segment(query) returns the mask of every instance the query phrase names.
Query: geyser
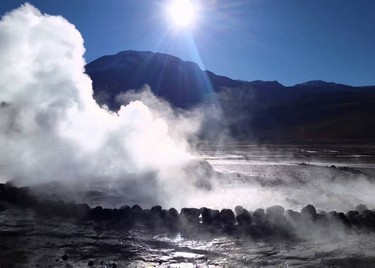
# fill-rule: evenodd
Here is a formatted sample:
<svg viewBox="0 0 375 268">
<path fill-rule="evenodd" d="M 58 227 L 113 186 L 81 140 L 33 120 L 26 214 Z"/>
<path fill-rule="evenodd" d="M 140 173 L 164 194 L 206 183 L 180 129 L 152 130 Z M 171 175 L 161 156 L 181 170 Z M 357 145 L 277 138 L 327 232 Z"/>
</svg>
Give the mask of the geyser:
<svg viewBox="0 0 375 268">
<path fill-rule="evenodd" d="M 160 204 L 177 205 L 184 196 L 181 192 L 187 193 L 194 188 L 194 178 L 186 176 L 186 166 L 193 159 L 187 141 L 199 127 L 196 116 L 190 118 L 174 113 L 162 113 L 171 110 L 165 102 L 150 108 L 137 99 L 123 107 L 115 114 L 104 107 L 99 107 L 92 97 L 93 93 L 90 79 L 84 72 L 84 51 L 83 40 L 77 29 L 62 17 L 43 14 L 30 4 L 24 4 L 19 8 L 4 15 L 0 23 L 0 104 L 0 149 L 0 181 L 15 180 L 20 186 L 54 181 L 83 186 L 91 185 L 99 181 L 105 181 L 107 186 L 114 182 L 125 181 L 127 190 L 138 203 L 137 193 L 141 192 L 140 196 L 148 196 Z"/>
</svg>

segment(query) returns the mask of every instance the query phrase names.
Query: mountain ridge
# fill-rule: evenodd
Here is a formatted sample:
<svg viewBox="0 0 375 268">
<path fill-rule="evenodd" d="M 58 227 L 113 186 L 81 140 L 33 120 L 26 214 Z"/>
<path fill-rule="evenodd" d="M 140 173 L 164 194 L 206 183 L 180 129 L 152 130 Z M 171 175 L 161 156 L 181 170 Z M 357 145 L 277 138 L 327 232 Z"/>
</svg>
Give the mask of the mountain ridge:
<svg viewBox="0 0 375 268">
<path fill-rule="evenodd" d="M 210 105 L 215 102 L 221 109 L 223 122 L 216 124 L 220 126 L 225 125 L 229 135 L 239 139 L 273 140 L 284 139 L 294 139 L 301 140 L 326 138 L 331 139 L 364 139 L 375 138 L 375 86 L 367 86 L 357 87 L 318 80 L 309 81 L 291 86 L 285 86 L 277 81 L 249 81 L 235 80 L 228 77 L 216 74 L 208 70 L 202 70 L 196 63 L 184 61 L 177 57 L 166 54 L 147 51 L 140 52 L 132 50 L 120 52 L 114 55 L 104 56 L 87 64 L 86 71 L 93 81 L 94 97 L 100 105 L 105 104 L 111 109 L 116 111 L 121 105 L 116 100 L 117 95 L 130 89 L 138 89 L 148 84 L 155 95 L 164 99 L 173 106 L 186 109 L 201 105 Z"/>
</svg>

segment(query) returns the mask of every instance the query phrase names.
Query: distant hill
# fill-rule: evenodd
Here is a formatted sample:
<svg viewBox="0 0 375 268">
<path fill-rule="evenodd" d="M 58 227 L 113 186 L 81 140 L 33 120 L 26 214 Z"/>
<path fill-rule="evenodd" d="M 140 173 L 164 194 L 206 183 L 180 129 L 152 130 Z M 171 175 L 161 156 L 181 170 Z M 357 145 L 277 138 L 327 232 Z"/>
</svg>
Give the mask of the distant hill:
<svg viewBox="0 0 375 268">
<path fill-rule="evenodd" d="M 241 81 L 217 75 L 209 71 L 202 71 L 198 65 L 192 62 L 187 62 L 173 56 L 161 53 L 130 51 L 124 51 L 114 55 L 101 57 L 86 65 L 86 71 L 93 81 L 94 96 L 99 104 L 106 104 L 113 110 L 120 108 L 115 97 L 119 94 L 128 90 L 142 88 L 146 83 L 150 86 L 154 94 L 166 100 L 176 107 L 187 109 L 203 104 L 219 105 L 222 112 L 221 122 L 207 123 L 211 126 L 225 126 L 228 134 L 238 139 L 251 139 L 259 141 L 275 141 L 290 140 L 294 141 L 321 140 L 344 140 L 375 139 L 375 86 L 357 87 L 322 81 L 310 81 L 293 86 L 287 87 L 275 81 Z M 207 138 L 215 138 L 210 134 Z"/>
<path fill-rule="evenodd" d="M 130 89 L 137 89 L 143 87 L 146 83 L 151 87 L 154 94 L 167 100 L 177 107 L 188 108 L 201 102 L 212 93 L 212 89 L 208 83 L 212 81 L 215 85 L 215 90 L 222 86 L 237 87 L 242 83 L 230 79 L 226 77 L 217 76 L 212 73 L 202 71 L 197 64 L 190 62 L 186 62 L 176 57 L 159 53 L 129 51 L 125 51 L 111 56 L 104 56 L 86 65 L 86 71 L 92 79 L 96 99 L 100 103 L 106 103 L 113 109 L 117 109 L 119 104 L 115 102 L 115 96 L 121 92 Z"/>
</svg>

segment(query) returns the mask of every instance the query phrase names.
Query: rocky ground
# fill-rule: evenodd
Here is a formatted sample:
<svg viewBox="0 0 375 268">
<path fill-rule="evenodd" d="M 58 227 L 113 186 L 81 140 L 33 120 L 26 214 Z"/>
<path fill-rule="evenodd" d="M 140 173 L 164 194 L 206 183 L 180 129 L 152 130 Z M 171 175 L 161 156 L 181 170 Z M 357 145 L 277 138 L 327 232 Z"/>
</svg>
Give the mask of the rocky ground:
<svg viewBox="0 0 375 268">
<path fill-rule="evenodd" d="M 302 267 L 314 267 L 318 262 L 321 267 L 352 267 L 372 267 L 375 263 L 375 257 L 369 253 L 374 245 L 373 234 L 375 227 L 375 212 L 362 205 L 357 206 L 356 210 L 345 212 L 317 213 L 313 205 L 307 205 L 301 211 L 285 210 L 282 206 L 277 206 L 249 211 L 239 206 L 233 211 L 229 209 L 216 210 L 207 208 L 184 208 L 179 211 L 172 208 L 167 210 L 157 206 L 145 210 L 138 205 L 124 206 L 119 209 L 107 209 L 99 206 L 91 208 L 88 204 L 66 203 L 62 201 L 41 200 L 27 188 L 18 188 L 9 184 L 0 184 L 0 217 L 0 267 L 169 267 L 252 267 L 274 266 L 285 267 L 290 264 Z"/>
</svg>

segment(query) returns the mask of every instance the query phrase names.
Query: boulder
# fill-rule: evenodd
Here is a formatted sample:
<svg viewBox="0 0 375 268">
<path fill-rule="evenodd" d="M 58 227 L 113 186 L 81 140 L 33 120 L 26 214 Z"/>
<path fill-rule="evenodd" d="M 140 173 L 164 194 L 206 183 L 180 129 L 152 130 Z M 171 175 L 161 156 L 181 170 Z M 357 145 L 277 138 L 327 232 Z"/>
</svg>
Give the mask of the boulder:
<svg viewBox="0 0 375 268">
<path fill-rule="evenodd" d="M 279 218 L 284 216 L 285 210 L 282 206 L 276 205 L 274 206 L 268 207 L 266 210 L 266 214 L 273 218 Z"/>
<path fill-rule="evenodd" d="M 155 206 L 151 208 L 148 213 L 149 215 L 147 225 L 151 227 L 161 227 L 164 225 L 163 218 L 167 216 L 165 215 L 164 214 L 168 211 L 164 211 L 163 213 L 163 210 L 161 206 Z"/>
<path fill-rule="evenodd" d="M 309 220 L 316 220 L 317 216 L 317 214 L 316 210 L 314 206 L 309 204 L 310 205 L 305 206 L 301 211 L 301 215 L 302 219 Z"/>
<path fill-rule="evenodd" d="M 142 216 L 143 210 L 139 205 L 136 204 L 131 207 L 131 217 L 133 222 L 137 222 L 140 221 Z"/>
<path fill-rule="evenodd" d="M 222 209 L 220 212 L 219 216 L 221 224 L 222 227 L 226 228 L 230 228 L 234 226 L 236 222 L 235 220 L 235 216 L 234 212 L 230 209 Z"/>
<path fill-rule="evenodd" d="M 103 208 L 101 206 L 97 206 L 94 208 L 90 209 L 89 213 L 89 217 L 90 219 L 99 220 L 104 218 L 103 215 Z"/>
<path fill-rule="evenodd" d="M 143 209 L 137 204 L 136 204 L 132 206 L 132 211 L 136 213 L 138 213 L 142 212 Z"/>
<path fill-rule="evenodd" d="M 241 213 L 236 216 L 236 220 L 237 220 L 239 226 L 250 226 L 252 223 L 252 219 L 250 213 L 245 209 L 243 209 Z"/>
<path fill-rule="evenodd" d="M 202 217 L 202 223 L 208 225 L 214 224 L 218 224 L 219 222 L 219 214 L 220 214 L 219 210 L 215 210 L 204 207 L 200 209 Z"/>
<path fill-rule="evenodd" d="M 192 224 L 197 224 L 199 221 L 199 216 L 201 213 L 199 209 L 195 208 L 182 208 L 180 214 L 181 219 L 182 219 Z"/>
<path fill-rule="evenodd" d="M 242 213 L 244 209 L 242 206 L 236 206 L 235 209 L 235 215 L 237 216 L 241 214 L 242 214 Z"/>
<path fill-rule="evenodd" d="M 375 229 L 375 212 L 371 210 L 365 210 L 361 213 L 360 218 L 360 220 L 363 225 L 371 229 Z"/>
<path fill-rule="evenodd" d="M 19 206 L 29 208 L 38 205 L 38 201 L 36 197 L 32 194 L 29 187 L 19 187 L 19 188 L 14 186 L 10 183 L 5 183 L 7 184 L 0 184 L 0 200 L 3 200 L 16 205 Z"/>
<path fill-rule="evenodd" d="M 162 207 L 158 205 L 157 206 L 153 206 L 151 209 L 151 212 L 157 214 L 159 214 L 160 215 L 162 211 Z"/>
<path fill-rule="evenodd" d="M 163 215 L 163 219 L 165 226 L 166 227 L 171 230 L 176 230 L 177 227 L 179 222 L 179 215 L 178 211 L 174 208 L 170 208 L 167 212 L 166 210 L 164 217 Z"/>
<path fill-rule="evenodd" d="M 355 210 L 354 211 L 352 210 L 353 211 L 348 211 L 346 214 L 346 216 L 348 223 L 355 225 L 358 225 L 360 221 L 359 216 L 359 212 Z"/>
<path fill-rule="evenodd" d="M 0 183 L 0 200 L 4 200 L 6 188 L 6 185 L 4 183 Z"/>
<path fill-rule="evenodd" d="M 285 210 L 282 206 L 276 205 L 266 209 L 266 217 L 268 221 L 272 224 L 280 225 L 281 224 L 285 224 L 285 218 L 284 216 Z"/>
<path fill-rule="evenodd" d="M 265 213 L 263 209 L 259 208 L 257 209 L 253 212 L 253 213 L 252 217 L 254 221 L 254 222 L 256 225 L 263 224 L 263 223 L 265 220 Z"/>
<path fill-rule="evenodd" d="M 326 226 L 329 222 L 327 213 L 323 212 L 316 214 L 316 223 L 321 225 L 322 226 Z"/>
<path fill-rule="evenodd" d="M 132 208 L 129 207 L 131 206 L 126 205 L 124 206 L 123 206 L 119 209 L 120 217 L 124 219 L 130 219 L 132 215 Z"/>
<path fill-rule="evenodd" d="M 288 209 L 290 210 L 286 210 L 285 215 L 286 218 L 293 223 L 299 223 L 301 219 L 301 214 L 299 212 L 295 211 Z"/>
<path fill-rule="evenodd" d="M 168 211 L 168 213 L 169 217 L 176 218 L 174 219 L 178 219 L 179 215 L 178 211 L 174 208 L 170 208 Z"/>
<path fill-rule="evenodd" d="M 337 215 L 337 219 L 345 225 L 348 226 L 350 225 L 350 223 L 347 217 L 343 212 L 339 212 Z"/>
<path fill-rule="evenodd" d="M 338 216 L 338 213 L 335 211 L 330 211 L 328 214 L 328 219 L 331 220 L 336 220 Z"/>
<path fill-rule="evenodd" d="M 367 206 L 363 204 L 360 204 L 356 206 L 355 210 L 359 212 L 361 214 L 366 210 L 368 210 Z"/>
</svg>

